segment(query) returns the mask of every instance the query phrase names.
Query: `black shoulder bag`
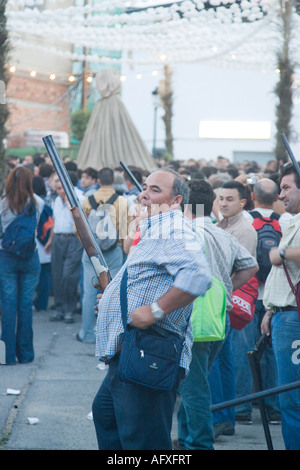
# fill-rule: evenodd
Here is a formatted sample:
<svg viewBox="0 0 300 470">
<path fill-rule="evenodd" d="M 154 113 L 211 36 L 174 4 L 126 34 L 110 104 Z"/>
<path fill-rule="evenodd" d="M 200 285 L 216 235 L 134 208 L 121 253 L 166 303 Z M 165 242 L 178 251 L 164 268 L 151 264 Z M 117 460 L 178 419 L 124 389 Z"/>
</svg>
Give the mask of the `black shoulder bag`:
<svg viewBox="0 0 300 470">
<path fill-rule="evenodd" d="M 184 338 L 174 333 L 155 325 L 143 330 L 127 325 L 127 313 L 128 309 L 127 294 L 127 284 L 128 274 L 126 268 L 123 275 L 120 287 L 122 319 L 124 330 L 124 336 L 120 354 L 118 373 L 121 380 L 159 391 L 167 390 L 171 390 L 176 383 L 179 370 L 179 365 L 184 339 Z"/>
</svg>

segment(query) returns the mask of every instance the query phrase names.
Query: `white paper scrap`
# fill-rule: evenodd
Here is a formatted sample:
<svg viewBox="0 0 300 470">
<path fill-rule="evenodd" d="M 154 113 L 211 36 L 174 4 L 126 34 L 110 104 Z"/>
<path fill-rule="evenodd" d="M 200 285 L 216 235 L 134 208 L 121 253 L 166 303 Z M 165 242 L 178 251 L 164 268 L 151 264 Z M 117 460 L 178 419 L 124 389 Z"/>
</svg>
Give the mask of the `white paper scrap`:
<svg viewBox="0 0 300 470">
<path fill-rule="evenodd" d="M 36 417 L 28 417 L 27 419 L 29 424 L 33 425 L 38 423 L 39 421 L 40 420 Z"/>
<path fill-rule="evenodd" d="M 6 390 L 7 395 L 19 395 L 21 393 L 20 390 L 15 389 L 7 388 L 7 392 Z"/>
</svg>

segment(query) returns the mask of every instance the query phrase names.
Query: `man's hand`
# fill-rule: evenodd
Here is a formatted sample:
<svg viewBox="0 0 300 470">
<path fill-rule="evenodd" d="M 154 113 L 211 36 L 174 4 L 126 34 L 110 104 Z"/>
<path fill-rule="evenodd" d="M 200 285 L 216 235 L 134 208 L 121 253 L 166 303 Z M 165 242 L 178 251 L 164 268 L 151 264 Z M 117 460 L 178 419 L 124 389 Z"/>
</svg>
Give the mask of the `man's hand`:
<svg viewBox="0 0 300 470">
<path fill-rule="evenodd" d="M 279 248 L 272 248 L 269 253 L 269 257 L 272 265 L 278 266 L 278 265 L 282 264 L 282 260 L 279 254 L 280 250 Z"/>
<path fill-rule="evenodd" d="M 103 294 L 102 293 L 98 293 L 97 296 L 97 303 L 94 307 L 95 314 L 96 313 L 98 313 L 98 305 L 101 299 Z M 97 284 L 94 284 L 94 287 L 97 287 Z"/>
<path fill-rule="evenodd" d="M 268 311 L 266 311 L 261 323 L 261 333 L 264 334 L 264 333 L 268 336 L 270 336 L 271 332 L 271 326 L 272 312 Z"/>
<path fill-rule="evenodd" d="M 300 247 L 286 247 L 284 256 L 286 260 L 294 261 L 296 263 L 300 264 Z M 269 253 L 270 260 L 272 264 L 277 266 L 281 264 L 282 264 L 282 259 L 279 254 L 281 249 L 279 248 L 272 248 Z"/>
<path fill-rule="evenodd" d="M 151 307 L 150 305 L 146 305 L 138 307 L 132 312 L 131 321 L 131 325 L 137 328 L 141 329 L 145 329 L 147 328 L 156 322 L 156 321 L 152 314 Z"/>
</svg>

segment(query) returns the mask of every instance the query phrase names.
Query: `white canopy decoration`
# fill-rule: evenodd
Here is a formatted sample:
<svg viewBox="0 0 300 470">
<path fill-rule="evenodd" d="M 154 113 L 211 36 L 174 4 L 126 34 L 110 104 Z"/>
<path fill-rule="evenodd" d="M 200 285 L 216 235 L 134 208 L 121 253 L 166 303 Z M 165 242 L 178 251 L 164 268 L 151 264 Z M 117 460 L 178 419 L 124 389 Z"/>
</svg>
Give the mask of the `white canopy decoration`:
<svg viewBox="0 0 300 470">
<path fill-rule="evenodd" d="M 201 0 L 176 2 L 168 5 L 131 12 L 123 7 L 147 7 L 155 5 L 155 1 L 132 1 L 108 0 L 91 2 L 84 6 L 72 6 L 61 9 L 61 0 L 46 1 L 49 8 L 44 8 L 44 0 L 9 0 L 7 11 L 7 25 L 14 45 L 43 50 L 74 60 L 112 64 L 124 61 L 148 64 L 157 64 L 162 54 L 167 57 L 168 63 L 198 63 L 245 69 L 274 70 L 277 65 L 277 53 L 281 47 L 282 39 L 278 14 L 279 8 L 279 0 L 242 0 L 238 2 L 231 0 L 210 0 L 204 4 Z M 120 58 L 112 58 L 98 52 L 104 50 L 118 51 L 122 53 Z M 294 51 L 300 51 L 300 35 L 295 33 L 292 46 Z M 81 47 L 86 49 L 86 54 L 68 50 L 67 46 Z M 61 47 L 49 48 L 49 40 L 59 41 Z M 295 27 L 300 29 L 300 17 L 294 14 Z M 141 58 L 137 60 L 134 51 Z"/>
</svg>

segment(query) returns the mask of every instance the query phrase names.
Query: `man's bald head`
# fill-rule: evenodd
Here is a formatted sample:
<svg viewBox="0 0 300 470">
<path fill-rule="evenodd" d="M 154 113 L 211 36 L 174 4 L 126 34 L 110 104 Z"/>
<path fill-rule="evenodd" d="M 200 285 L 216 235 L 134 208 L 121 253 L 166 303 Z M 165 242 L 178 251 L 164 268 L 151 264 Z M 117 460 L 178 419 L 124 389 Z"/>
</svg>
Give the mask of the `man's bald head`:
<svg viewBox="0 0 300 470">
<path fill-rule="evenodd" d="M 260 205 L 273 207 L 274 202 L 278 199 L 278 187 L 276 183 L 272 180 L 267 178 L 263 178 L 256 183 L 253 190 L 254 199 L 256 202 L 257 207 Z"/>
</svg>

